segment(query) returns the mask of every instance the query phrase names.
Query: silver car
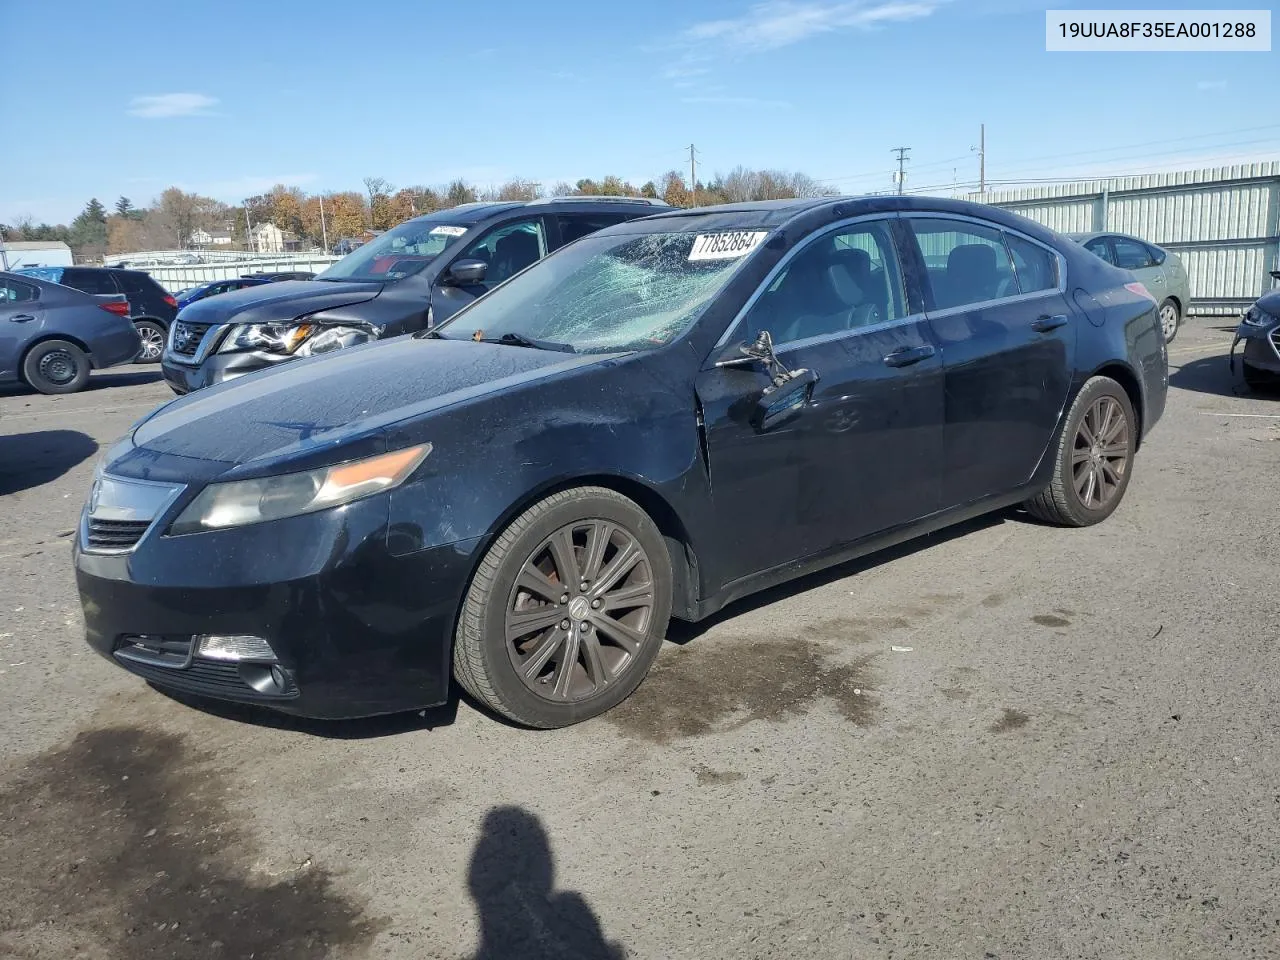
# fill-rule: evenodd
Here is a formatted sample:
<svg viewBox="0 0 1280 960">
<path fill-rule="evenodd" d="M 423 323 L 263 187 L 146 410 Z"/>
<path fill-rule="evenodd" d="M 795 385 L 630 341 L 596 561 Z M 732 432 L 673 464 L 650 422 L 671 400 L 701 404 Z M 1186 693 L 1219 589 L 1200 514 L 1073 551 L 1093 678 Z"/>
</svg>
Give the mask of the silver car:
<svg viewBox="0 0 1280 960">
<path fill-rule="evenodd" d="M 1147 288 L 1160 304 L 1160 322 L 1166 342 L 1172 342 L 1189 310 L 1191 296 L 1188 273 L 1180 258 L 1175 254 L 1139 238 L 1115 232 L 1096 232 L 1092 233 L 1071 233 L 1067 236 L 1107 262 L 1133 273 Z"/>
</svg>

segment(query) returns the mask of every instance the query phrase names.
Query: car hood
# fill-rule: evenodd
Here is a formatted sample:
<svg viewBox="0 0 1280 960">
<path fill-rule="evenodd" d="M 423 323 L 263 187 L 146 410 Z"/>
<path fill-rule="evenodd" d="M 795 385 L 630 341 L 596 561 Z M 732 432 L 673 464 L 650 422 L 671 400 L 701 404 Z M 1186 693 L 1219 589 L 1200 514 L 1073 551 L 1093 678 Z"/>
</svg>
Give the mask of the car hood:
<svg viewBox="0 0 1280 960">
<path fill-rule="evenodd" d="M 1260 297 L 1256 304 L 1261 310 L 1274 317 L 1280 317 L 1280 288 L 1269 292 Z"/>
<path fill-rule="evenodd" d="M 573 354 L 496 344 L 428 338 L 400 337 L 281 365 L 199 391 L 170 402 L 134 427 L 133 444 L 158 454 L 247 465 L 250 471 L 265 464 L 316 455 L 375 433 L 396 422 L 543 378 L 588 368 L 617 354 Z"/>
<path fill-rule="evenodd" d="M 382 284 L 365 282 L 282 281 L 251 286 L 191 302 L 181 309 L 178 320 L 203 324 L 281 322 L 323 310 L 338 308 L 371 300 L 381 292 Z"/>
</svg>

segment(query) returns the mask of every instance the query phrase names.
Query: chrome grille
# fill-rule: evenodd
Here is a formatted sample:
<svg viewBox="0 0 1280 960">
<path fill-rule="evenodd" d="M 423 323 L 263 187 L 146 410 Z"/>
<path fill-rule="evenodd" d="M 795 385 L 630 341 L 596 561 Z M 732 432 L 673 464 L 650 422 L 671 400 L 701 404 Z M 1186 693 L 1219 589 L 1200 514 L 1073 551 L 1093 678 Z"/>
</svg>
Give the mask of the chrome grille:
<svg viewBox="0 0 1280 960">
<path fill-rule="evenodd" d="M 174 323 L 170 339 L 170 349 L 176 354 L 189 357 L 194 356 L 212 325 L 178 321 Z"/>
<path fill-rule="evenodd" d="M 150 525 L 151 520 L 109 520 L 90 517 L 87 522 L 86 543 L 89 548 L 100 550 L 124 550 L 133 547 L 141 538 Z"/>
<path fill-rule="evenodd" d="M 1280 325 L 1271 330 L 1269 335 L 1272 346 L 1278 357 L 1280 355 Z"/>
</svg>

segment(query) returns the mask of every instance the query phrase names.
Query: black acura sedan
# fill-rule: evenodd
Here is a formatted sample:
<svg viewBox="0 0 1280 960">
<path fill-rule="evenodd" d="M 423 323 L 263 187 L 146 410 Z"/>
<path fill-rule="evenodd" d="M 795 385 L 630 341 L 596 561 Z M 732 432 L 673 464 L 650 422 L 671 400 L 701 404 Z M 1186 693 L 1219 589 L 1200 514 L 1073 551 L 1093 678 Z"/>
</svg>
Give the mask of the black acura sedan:
<svg viewBox="0 0 1280 960">
<path fill-rule="evenodd" d="M 320 717 L 350 717 L 435 705 L 447 699 L 451 676 L 483 703 L 519 723 L 550 729 L 601 714 L 631 694 L 658 654 L 670 617 L 696 620 L 751 592 L 989 511 L 1022 503 L 1033 516 L 1074 527 L 1100 522 L 1117 508 L 1131 479 L 1136 451 L 1164 410 L 1169 368 L 1155 301 L 1140 283 L 1061 237 L 1011 213 L 951 200 L 881 197 L 766 202 L 666 213 L 605 229 L 546 257 L 431 331 L 280 366 L 173 401 L 143 420 L 103 457 L 74 551 L 89 643 L 109 659 L 162 687 Z"/>
</svg>

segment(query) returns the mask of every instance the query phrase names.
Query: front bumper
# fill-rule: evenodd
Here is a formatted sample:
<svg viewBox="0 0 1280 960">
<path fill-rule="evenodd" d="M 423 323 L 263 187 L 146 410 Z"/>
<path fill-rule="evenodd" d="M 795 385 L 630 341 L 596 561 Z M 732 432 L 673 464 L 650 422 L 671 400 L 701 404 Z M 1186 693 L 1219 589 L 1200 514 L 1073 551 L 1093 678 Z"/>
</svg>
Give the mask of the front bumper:
<svg viewBox="0 0 1280 960">
<path fill-rule="evenodd" d="M 181 499 L 142 538 L 131 553 L 105 554 L 86 550 L 84 524 L 73 554 L 89 645 L 105 657 L 160 687 L 211 698 L 261 704 L 284 712 L 315 718 L 353 718 L 435 706 L 448 700 L 454 622 L 480 541 L 473 540 L 401 554 L 389 542 L 387 498 L 379 495 L 335 510 L 227 530 L 174 537 L 160 535 Z M 193 657 L 192 637 L 206 634 L 247 635 L 268 640 L 276 660 L 246 664 Z M 137 656 L 149 646 L 165 655 Z M 267 683 L 274 665 L 277 679 Z"/>
<path fill-rule="evenodd" d="M 1260 325 L 1241 322 L 1237 328 L 1231 350 L 1231 365 L 1234 370 L 1235 351 L 1238 344 L 1243 344 L 1242 357 L 1244 364 L 1257 370 L 1262 370 L 1280 375 L 1280 318 L 1270 323 Z"/>
<path fill-rule="evenodd" d="M 161 369 L 167 383 L 178 394 L 185 394 L 295 359 L 294 357 L 260 352 L 229 353 L 225 354 L 211 353 L 197 364 L 176 361 L 171 351 L 167 349 L 162 356 Z"/>
</svg>

